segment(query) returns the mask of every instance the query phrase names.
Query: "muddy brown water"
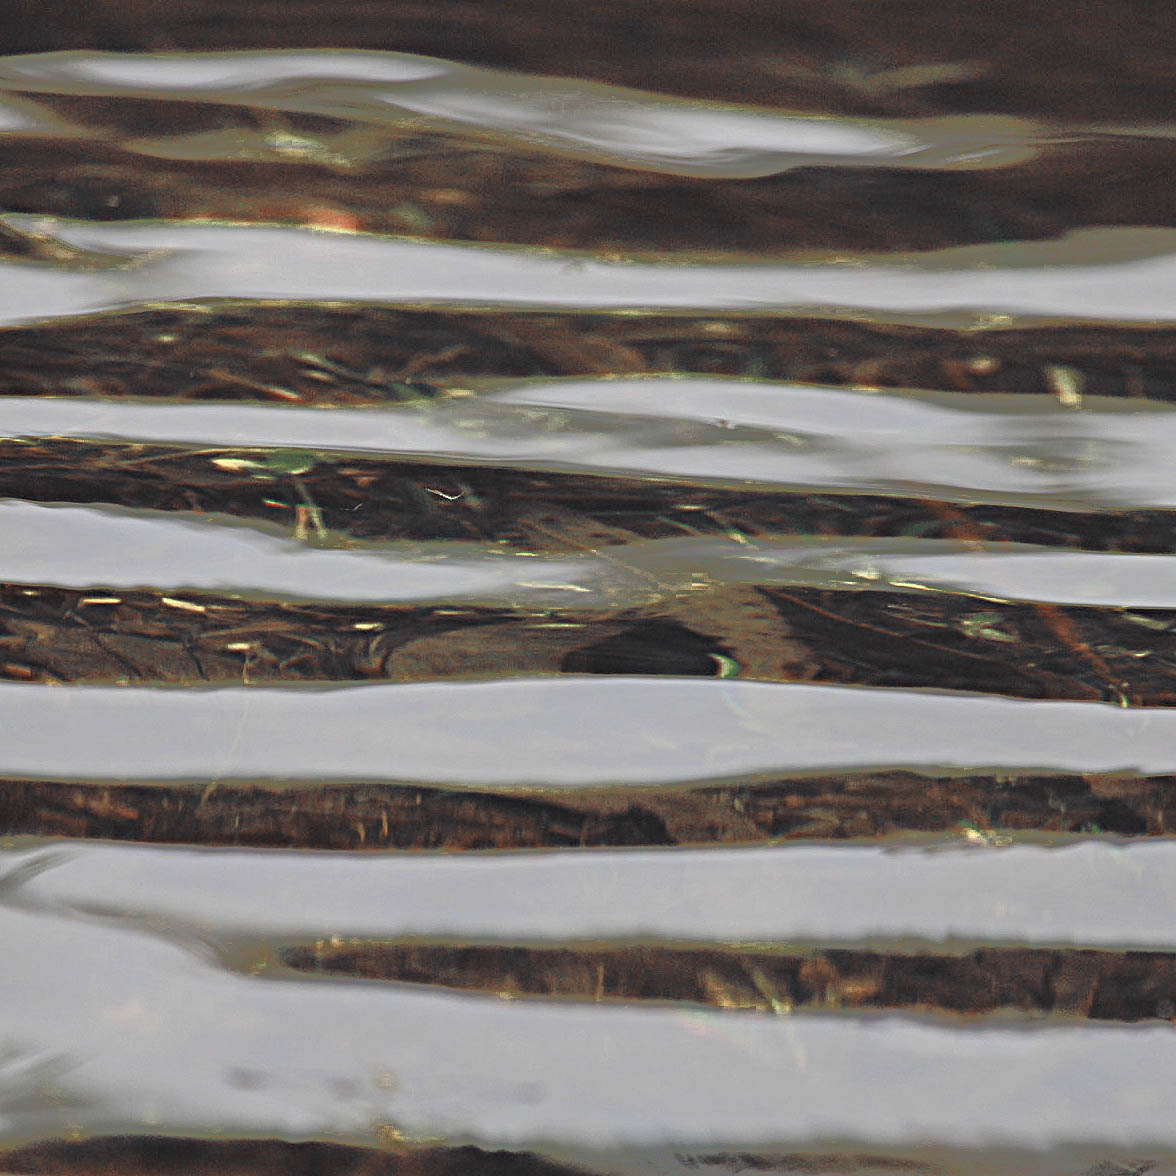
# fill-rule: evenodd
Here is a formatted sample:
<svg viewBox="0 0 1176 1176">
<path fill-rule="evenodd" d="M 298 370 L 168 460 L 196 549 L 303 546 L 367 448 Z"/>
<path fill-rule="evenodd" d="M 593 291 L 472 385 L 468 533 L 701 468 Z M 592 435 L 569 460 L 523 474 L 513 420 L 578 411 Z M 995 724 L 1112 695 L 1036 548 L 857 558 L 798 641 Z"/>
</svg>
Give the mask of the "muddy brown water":
<svg viewBox="0 0 1176 1176">
<path fill-rule="evenodd" d="M 1169 1092 L 1176 1077 L 1176 809 L 1176 227 L 1175 19 L 1164 4 L 906 5 L 902 16 L 857 2 L 368 4 L 42 2 L 0 13 L 0 968 L 0 1170 L 12 1173 L 619 1176 L 744 1171 L 1112 1176 L 1176 1170 Z"/>
</svg>

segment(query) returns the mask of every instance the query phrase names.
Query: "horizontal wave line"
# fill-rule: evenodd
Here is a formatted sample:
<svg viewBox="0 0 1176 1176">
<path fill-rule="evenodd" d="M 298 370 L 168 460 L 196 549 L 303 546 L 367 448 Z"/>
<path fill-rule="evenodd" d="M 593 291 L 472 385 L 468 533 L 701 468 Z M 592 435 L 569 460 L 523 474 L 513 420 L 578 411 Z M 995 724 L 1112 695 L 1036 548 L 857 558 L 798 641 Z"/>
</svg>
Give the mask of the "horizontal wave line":
<svg viewBox="0 0 1176 1176">
<path fill-rule="evenodd" d="M 254 978 L 214 965 L 202 936 L 156 936 L 143 916 L 153 894 L 138 889 L 130 922 L 2 907 L 0 933 L 8 949 L 0 1027 L 6 1041 L 0 1135 L 7 1140 L 140 1133 L 331 1139 L 370 1146 L 392 1122 L 397 1142 L 441 1138 L 449 1143 L 586 1153 L 595 1170 L 615 1171 L 601 1150 L 643 1147 L 678 1151 L 739 1146 L 827 1149 L 830 1139 L 894 1150 L 1020 1148 L 1041 1153 L 1074 1147 L 1176 1149 L 1168 1092 L 1176 1080 L 1170 1026 L 1077 1023 L 1034 1034 L 1017 1024 L 969 1030 L 907 1018 L 749 1017 L 730 1012 L 504 1001 L 399 987 Z M 510 908 L 525 907 L 535 889 L 512 890 Z M 271 911 L 288 906 L 289 894 L 267 894 Z M 412 904 L 433 891 L 427 879 L 411 895 Z M 1074 1083 L 1075 1073 L 1098 1073 L 1098 1083 Z M 118 880 L 104 874 L 95 898 Z M 49 1084 L 53 1099 L 32 1097 Z M 1149 905 L 1142 891 L 1132 913 Z"/>
<path fill-rule="evenodd" d="M 415 119 L 426 127 L 492 133 L 534 150 L 537 145 L 583 158 L 672 175 L 751 178 L 813 164 L 934 169 L 1001 167 L 1033 157 L 1040 145 L 1059 136 L 1027 119 L 955 116 L 902 119 L 815 116 L 723 103 L 693 101 L 612 85 L 480 68 L 413 54 L 371 51 L 263 51 L 259 52 L 136 54 L 101 52 L 60 52 L 0 57 L 0 87 L 20 96 L 7 120 L 15 130 L 60 126 L 62 117 L 29 109 L 28 95 L 38 94 L 215 103 L 325 117 L 394 130 Z M 144 151 L 184 151 L 183 135 L 147 140 Z M 201 159 L 217 146 L 215 137 L 199 146 Z"/>
<path fill-rule="evenodd" d="M 241 944 L 271 940 L 314 942 L 320 938 L 526 946 L 554 948 L 570 942 L 741 946 L 746 951 L 767 944 L 912 952 L 928 947 L 961 955 L 979 946 L 1167 951 L 1176 950 L 1176 918 L 1168 898 L 1176 889 L 1176 843 L 1154 840 L 1126 845 L 1088 841 L 1063 846 L 903 848 L 795 844 L 781 847 L 612 850 L 472 855 L 319 853 L 76 843 L 0 851 L 4 906 L 52 915 L 97 915 L 117 923 L 200 930 L 210 943 Z"/>
<path fill-rule="evenodd" d="M 577 612 L 626 609 L 718 591 L 727 586 L 788 586 L 840 591 L 969 596 L 984 600 L 1114 608 L 1176 609 L 1176 556 L 1079 551 L 1026 544 L 941 539 L 798 536 L 780 539 L 707 537 L 629 542 L 553 558 L 486 544 L 441 540 L 392 543 L 335 538 L 336 546 L 311 546 L 312 535 L 232 519 L 100 506 L 47 505 L 0 498 L 0 583 L 81 589 L 205 593 L 273 601 L 318 601 L 338 603 L 478 602 L 527 611 L 561 607 Z"/>
<path fill-rule="evenodd" d="M 143 917 L 181 937 L 197 925 L 208 941 L 231 944 L 229 966 L 250 973 L 277 963 L 296 971 L 427 984 L 519 996 L 681 1001 L 772 1011 L 889 1008 L 965 1013 L 1017 1010 L 1114 1020 L 1171 1019 L 1176 996 L 1175 923 L 1144 896 L 1175 884 L 1176 846 L 1122 848 L 1088 844 L 1062 849 L 926 851 L 815 847 L 741 851 L 485 857 L 476 860 L 429 857 L 395 858 L 96 846 L 18 851 L 0 855 L 5 903 L 50 914 L 97 914 L 132 926 Z M 283 912 L 271 910 L 266 895 L 286 895 Z"/>
<path fill-rule="evenodd" d="M 15 438 L 69 438 L 228 448 L 296 449 L 307 469 L 321 456 L 351 454 L 505 468 L 669 478 L 698 484 L 812 493 L 869 494 L 1067 511 L 1163 509 L 1176 506 L 1176 485 L 1169 456 L 1176 443 L 1176 413 L 1150 402 L 1140 409 L 1103 399 L 1081 413 L 1065 412 L 1052 397 L 989 397 L 955 393 L 874 393 L 782 383 L 648 377 L 619 380 L 560 380 L 526 384 L 482 396 L 382 409 L 340 409 L 38 397 L 0 397 L 0 435 Z M 286 455 L 239 468 L 262 476 L 285 473 Z"/>
<path fill-rule="evenodd" d="M 1081 702 L 1027 700 L 915 690 L 672 678 L 570 676 L 493 681 L 200 689 L 0 683 L 0 704 L 7 733 L 0 749 L 0 773 L 11 777 L 104 780 L 402 780 L 483 787 L 643 786 L 758 774 L 907 769 L 931 776 L 1049 772 L 1161 775 L 1176 771 L 1176 711 Z"/>
<path fill-rule="evenodd" d="M 1113 228 L 1076 230 L 1055 241 L 1018 243 L 1012 262 L 1007 241 L 898 255 L 864 255 L 845 261 L 746 264 L 626 262 L 545 250 L 419 242 L 391 237 L 278 226 L 187 221 L 69 221 L 29 214 L 5 214 L 0 222 L 75 252 L 73 261 L 0 260 L 0 327 L 57 320 L 109 311 L 209 300 L 336 302 L 540 309 L 765 311 L 923 325 L 1007 328 L 1034 323 L 1082 320 L 1156 324 L 1176 321 L 1176 229 Z"/>
</svg>

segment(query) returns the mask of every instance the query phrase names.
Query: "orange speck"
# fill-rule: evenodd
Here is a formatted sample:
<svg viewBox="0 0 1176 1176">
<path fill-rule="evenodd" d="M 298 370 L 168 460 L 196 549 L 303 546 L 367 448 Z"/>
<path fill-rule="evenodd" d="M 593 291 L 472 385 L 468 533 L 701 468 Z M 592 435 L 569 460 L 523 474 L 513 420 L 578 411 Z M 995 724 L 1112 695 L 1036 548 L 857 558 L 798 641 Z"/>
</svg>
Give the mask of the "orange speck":
<svg viewBox="0 0 1176 1176">
<path fill-rule="evenodd" d="M 333 231 L 357 232 L 360 228 L 359 218 L 348 211 L 328 206 L 304 206 L 299 210 L 304 224 L 314 228 Z"/>
</svg>

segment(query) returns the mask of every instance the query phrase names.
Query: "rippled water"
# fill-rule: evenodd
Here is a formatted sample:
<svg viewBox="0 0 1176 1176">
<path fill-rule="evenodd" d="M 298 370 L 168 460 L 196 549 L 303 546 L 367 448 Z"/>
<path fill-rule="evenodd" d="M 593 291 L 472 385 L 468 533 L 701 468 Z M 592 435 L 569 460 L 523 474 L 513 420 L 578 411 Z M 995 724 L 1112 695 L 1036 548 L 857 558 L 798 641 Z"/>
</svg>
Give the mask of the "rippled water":
<svg viewBox="0 0 1176 1176">
<path fill-rule="evenodd" d="M 0 77 L 0 1161 L 5 1172 L 678 1174 L 700 1171 L 1130 1174 L 1176 1170 L 1170 1098 L 1176 1006 L 1176 473 L 1176 230 L 1171 17 L 1144 4 L 1129 19 L 1055 2 L 1035 16 L 1000 4 L 953 15 L 914 4 L 909 24 L 844 4 L 571 7 L 373 6 L 329 13 L 296 0 L 282 29 L 253 1 L 153 14 L 128 1 L 58 20 L 56 3 L 12 25 Z"/>
<path fill-rule="evenodd" d="M 1174 313 L 1171 293 L 1176 264 L 1176 234 L 1168 230 L 1086 230 L 1059 243 L 1024 245 L 1014 254 L 1007 243 L 939 250 L 892 259 L 865 255 L 796 264 L 746 263 L 742 265 L 641 263 L 492 249 L 342 237 L 313 230 L 235 225 L 76 224 L 48 218 L 9 215 L 5 224 L 72 251 L 71 264 L 21 264 L 0 307 L 0 323 L 9 324 L 198 299 L 327 300 L 403 304 L 612 309 L 752 310 L 971 327 L 1089 319 L 1134 322 L 1171 322 Z"/>
</svg>

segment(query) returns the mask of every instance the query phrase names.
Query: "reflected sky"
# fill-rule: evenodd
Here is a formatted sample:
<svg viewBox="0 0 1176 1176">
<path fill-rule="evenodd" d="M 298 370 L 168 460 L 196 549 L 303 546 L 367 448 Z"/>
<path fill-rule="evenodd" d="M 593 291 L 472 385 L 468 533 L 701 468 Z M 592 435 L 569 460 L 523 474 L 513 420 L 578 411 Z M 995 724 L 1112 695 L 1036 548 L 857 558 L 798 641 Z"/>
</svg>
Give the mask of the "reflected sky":
<svg viewBox="0 0 1176 1176">
<path fill-rule="evenodd" d="M 199 779 L 398 780 L 503 787 L 658 784 L 775 772 L 908 768 L 934 775 L 975 772 L 1114 772 L 1160 774 L 1176 772 L 1176 709 L 1126 709 L 1103 703 L 1025 700 L 916 690 L 763 683 L 737 680 L 561 676 L 484 682 L 401 683 L 324 687 L 184 689 L 0 683 L 0 773 L 24 779 Z"/>
<path fill-rule="evenodd" d="M 77 265 L 0 260 L 0 325 L 12 325 L 152 304 L 210 299 L 240 299 L 535 308 L 758 310 L 946 326 L 1012 326 L 1066 319 L 1159 323 L 1176 320 L 1176 230 L 1132 228 L 1082 229 L 1050 242 L 964 246 L 913 254 L 788 264 L 646 263 L 604 260 L 547 250 L 447 244 L 291 227 L 188 222 L 79 222 L 28 214 L 7 214 L 0 219 L 12 226 L 80 250 Z"/>
<path fill-rule="evenodd" d="M 1077 511 L 1176 507 L 1176 477 L 1170 457 L 1176 438 L 1176 412 L 1164 405 L 1088 398 L 1081 413 L 1070 411 L 1048 395 L 1011 397 L 838 389 L 780 383 L 671 377 L 612 380 L 536 381 L 484 395 L 378 409 L 338 409 L 74 398 L 0 397 L 0 435 L 23 437 L 69 436 L 229 447 L 266 447 L 439 458 L 474 464 L 505 464 L 523 468 L 681 478 L 696 483 L 773 487 L 795 491 L 877 494 Z"/>
<path fill-rule="evenodd" d="M 437 126 L 494 133 L 526 146 L 552 148 L 587 158 L 671 174 L 750 178 L 810 164 L 934 168 L 1003 166 L 1029 157 L 1047 132 L 1030 120 L 956 117 L 873 120 L 796 114 L 668 97 L 617 86 L 493 70 L 404 53 L 314 51 L 166 54 L 63 52 L 0 58 L 0 87 L 32 93 L 202 101 L 400 126 L 413 117 Z"/>
</svg>

